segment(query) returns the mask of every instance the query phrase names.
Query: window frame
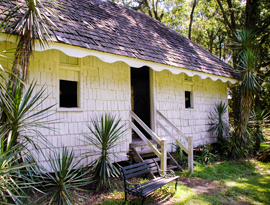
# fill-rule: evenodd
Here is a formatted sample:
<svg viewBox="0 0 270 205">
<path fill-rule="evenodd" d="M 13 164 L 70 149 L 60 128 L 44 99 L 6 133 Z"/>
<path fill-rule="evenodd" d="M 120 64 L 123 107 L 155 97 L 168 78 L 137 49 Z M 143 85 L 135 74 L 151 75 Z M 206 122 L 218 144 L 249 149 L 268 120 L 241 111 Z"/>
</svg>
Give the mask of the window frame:
<svg viewBox="0 0 270 205">
<path fill-rule="evenodd" d="M 58 93 L 57 98 L 58 96 L 58 106 L 56 110 L 58 112 L 82 112 L 84 111 L 83 106 L 83 98 L 82 91 L 83 93 L 82 75 L 81 60 L 82 59 L 78 58 L 78 65 L 69 64 L 61 63 L 59 58 L 59 71 L 57 87 Z M 76 81 L 77 83 L 77 107 L 60 107 L 60 80 L 72 81 Z M 78 72 L 78 79 L 76 80 L 69 79 L 67 75 L 66 77 L 61 76 L 61 72 L 63 71 L 68 72 Z"/>
</svg>

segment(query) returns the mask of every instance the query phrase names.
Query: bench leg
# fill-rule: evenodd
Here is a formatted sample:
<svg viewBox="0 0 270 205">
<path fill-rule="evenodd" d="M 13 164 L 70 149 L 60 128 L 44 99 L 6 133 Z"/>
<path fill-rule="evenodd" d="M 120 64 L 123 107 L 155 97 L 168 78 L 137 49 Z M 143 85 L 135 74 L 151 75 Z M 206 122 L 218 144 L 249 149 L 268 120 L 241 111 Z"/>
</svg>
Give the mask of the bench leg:
<svg viewBox="0 0 270 205">
<path fill-rule="evenodd" d="M 142 200 L 142 205 L 144 204 L 146 197 L 143 197 Z"/>
<path fill-rule="evenodd" d="M 127 200 L 127 192 L 125 192 L 125 203 Z"/>
<path fill-rule="evenodd" d="M 177 189 L 178 179 L 176 179 L 175 187 L 175 191 L 177 191 Z"/>
</svg>

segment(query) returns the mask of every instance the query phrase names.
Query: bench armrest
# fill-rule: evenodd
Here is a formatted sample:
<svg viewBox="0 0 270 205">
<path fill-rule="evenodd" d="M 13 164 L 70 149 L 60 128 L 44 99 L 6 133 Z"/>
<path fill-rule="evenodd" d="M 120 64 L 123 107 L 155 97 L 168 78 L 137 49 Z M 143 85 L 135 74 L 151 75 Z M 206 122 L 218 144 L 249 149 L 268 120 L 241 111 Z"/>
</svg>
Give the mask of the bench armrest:
<svg viewBox="0 0 270 205">
<path fill-rule="evenodd" d="M 175 176 L 175 174 L 173 170 L 159 170 L 160 172 L 161 177 L 166 178 L 176 177 Z"/>
</svg>

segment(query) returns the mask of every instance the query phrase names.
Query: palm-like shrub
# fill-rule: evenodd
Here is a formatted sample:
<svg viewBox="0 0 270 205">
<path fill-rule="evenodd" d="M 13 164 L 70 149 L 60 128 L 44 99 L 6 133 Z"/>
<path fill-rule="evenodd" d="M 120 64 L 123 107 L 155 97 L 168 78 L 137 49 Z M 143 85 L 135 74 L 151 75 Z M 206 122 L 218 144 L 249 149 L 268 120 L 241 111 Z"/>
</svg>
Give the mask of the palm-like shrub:
<svg viewBox="0 0 270 205">
<path fill-rule="evenodd" d="M 35 39 L 44 47 L 48 40 L 50 40 L 50 32 L 49 30 L 54 24 L 50 18 L 56 16 L 52 10 L 50 5 L 55 5 L 54 1 L 44 0 L 29 0 L 17 1 L 13 0 L 6 2 L 7 6 L 7 10 L 3 13 L 5 13 L 3 21 L 0 24 L 0 31 L 6 32 L 10 34 L 17 35 L 19 40 L 16 51 L 12 69 L 13 73 L 17 76 L 11 77 L 12 82 L 16 82 L 22 85 L 19 80 L 17 82 L 17 77 L 25 81 L 27 78 L 28 69 L 29 65 L 29 60 L 32 53 Z M 13 89 L 13 83 L 12 86 Z"/>
<path fill-rule="evenodd" d="M 51 173 L 43 168 L 42 172 L 44 173 L 43 180 L 43 186 L 52 188 L 52 193 L 49 194 L 50 199 L 48 203 L 51 204 L 55 204 L 59 205 L 66 204 L 74 204 L 73 196 L 84 197 L 73 191 L 75 190 L 80 191 L 84 191 L 81 187 L 91 183 L 90 178 L 91 177 L 87 177 L 88 173 L 83 168 L 80 164 L 81 160 L 75 159 L 73 151 L 68 151 L 66 147 L 63 147 L 61 153 L 55 152 L 50 156 L 49 160 L 49 164 L 53 172 Z"/>
<path fill-rule="evenodd" d="M 7 144 L 2 146 L 3 149 L 8 150 L 13 146 L 17 144 L 19 138 L 25 140 L 33 145 L 36 149 L 37 146 L 29 135 L 31 132 L 36 137 L 40 137 L 38 141 L 45 140 L 41 133 L 36 128 L 44 128 L 51 129 L 47 126 L 53 121 L 49 122 L 49 121 L 45 119 L 49 116 L 47 111 L 55 105 L 53 105 L 43 109 L 40 109 L 42 103 L 46 100 L 46 96 L 44 96 L 45 89 L 44 87 L 39 90 L 34 94 L 36 83 L 32 82 L 26 90 L 24 95 L 22 95 L 22 87 L 16 84 L 14 92 L 9 92 L 11 91 L 2 86 L 0 94 L 0 110 L 1 114 L 0 131 L 0 138 L 5 138 Z M 5 119 L 1 118 L 5 117 Z"/>
<path fill-rule="evenodd" d="M 90 163 L 92 179 L 97 183 L 99 187 L 110 187 L 110 182 L 109 177 L 119 177 L 119 170 L 112 162 L 111 156 L 115 156 L 115 155 L 112 149 L 119 145 L 119 141 L 123 136 L 125 132 L 124 128 L 125 124 L 120 125 L 121 119 L 116 119 L 115 115 L 108 114 L 104 114 L 99 117 L 95 117 L 91 119 L 91 121 L 87 123 L 87 126 L 91 133 L 91 134 L 84 133 L 83 136 L 90 144 L 96 148 L 98 153 L 99 153 L 99 157 L 91 163 Z"/>
<path fill-rule="evenodd" d="M 25 150 L 23 143 L 21 143 L 9 148 L 9 150 L 3 149 L 2 145 L 0 148 L 0 198 L 1 204 L 24 204 L 29 198 L 27 192 L 28 189 L 31 189 L 34 183 L 28 176 L 28 172 L 25 171 L 28 166 L 34 165 L 27 163 L 23 162 L 23 154 L 22 154 Z"/>
<path fill-rule="evenodd" d="M 217 137 L 217 143 L 213 145 L 215 150 L 220 154 L 224 154 L 226 145 L 227 142 L 226 142 L 229 132 L 229 127 L 228 122 L 224 121 L 224 117 L 227 112 L 227 105 L 221 101 L 220 103 L 215 105 L 214 110 L 214 112 L 211 112 L 209 116 L 210 121 L 209 126 L 210 124 L 210 128 L 208 130 L 209 132 L 213 132 Z"/>
</svg>

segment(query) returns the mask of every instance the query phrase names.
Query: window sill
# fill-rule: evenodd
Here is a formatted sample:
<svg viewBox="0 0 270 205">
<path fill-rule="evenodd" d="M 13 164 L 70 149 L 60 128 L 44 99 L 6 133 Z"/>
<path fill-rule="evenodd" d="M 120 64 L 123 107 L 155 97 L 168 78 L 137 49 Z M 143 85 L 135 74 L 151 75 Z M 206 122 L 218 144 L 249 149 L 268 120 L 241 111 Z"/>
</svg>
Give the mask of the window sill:
<svg viewBox="0 0 270 205">
<path fill-rule="evenodd" d="M 82 112 L 85 110 L 81 108 L 71 108 L 59 107 L 61 108 L 57 108 L 56 111 L 59 112 Z"/>
<path fill-rule="evenodd" d="M 195 108 L 185 108 L 185 110 L 196 111 Z"/>
</svg>

